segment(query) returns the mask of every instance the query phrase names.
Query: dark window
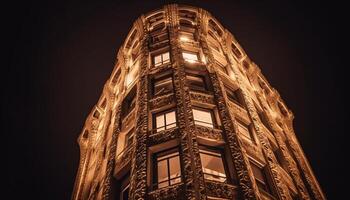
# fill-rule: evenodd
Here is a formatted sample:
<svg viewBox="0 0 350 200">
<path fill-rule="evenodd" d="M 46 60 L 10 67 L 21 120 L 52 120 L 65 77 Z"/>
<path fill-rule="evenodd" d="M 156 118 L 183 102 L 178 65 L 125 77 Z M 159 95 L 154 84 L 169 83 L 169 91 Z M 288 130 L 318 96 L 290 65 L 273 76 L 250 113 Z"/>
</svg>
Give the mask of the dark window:
<svg viewBox="0 0 350 200">
<path fill-rule="evenodd" d="M 120 74 L 121 74 L 121 70 L 122 69 L 118 68 L 112 79 L 112 83 L 115 84 L 118 82 Z"/>
<path fill-rule="evenodd" d="M 191 90 L 200 91 L 206 91 L 208 90 L 204 76 L 198 75 L 187 74 L 186 77 L 188 85 Z"/>
<path fill-rule="evenodd" d="M 255 142 L 251 127 L 243 122 L 242 122 L 239 120 L 237 120 L 238 130 L 240 133 L 241 134 L 245 136 L 245 137 L 250 139 L 253 142 Z"/>
<path fill-rule="evenodd" d="M 134 128 L 130 130 L 125 136 L 125 141 L 124 148 L 126 148 L 133 143 L 134 132 Z"/>
<path fill-rule="evenodd" d="M 277 149 L 279 148 L 276 149 L 273 151 L 276 158 L 280 166 L 287 172 L 288 172 L 288 165 L 282 153 L 281 149 Z"/>
<path fill-rule="evenodd" d="M 232 43 L 231 45 L 231 49 L 235 57 L 239 59 L 242 57 L 242 53 L 241 52 L 236 45 Z"/>
<path fill-rule="evenodd" d="M 172 111 L 168 111 L 156 114 L 154 118 L 154 127 L 156 130 L 156 132 L 158 132 L 175 127 L 176 127 L 176 115 L 174 110 L 170 110 Z"/>
<path fill-rule="evenodd" d="M 122 119 L 126 116 L 132 111 L 135 106 L 136 102 L 136 89 L 137 91 L 136 85 L 134 88 L 130 90 L 129 94 L 127 95 L 123 101 L 122 105 L 121 116 Z"/>
<path fill-rule="evenodd" d="M 260 119 L 260 120 L 265 127 L 272 133 L 273 133 L 272 129 L 265 114 L 263 112 L 259 112 L 258 110 L 258 115 Z"/>
<path fill-rule="evenodd" d="M 233 102 L 242 107 L 245 107 L 245 104 L 243 99 L 242 98 L 238 89 L 234 91 L 228 88 L 226 88 L 226 93 L 229 100 Z"/>
<path fill-rule="evenodd" d="M 154 188 L 163 188 L 172 185 L 177 184 L 181 182 L 181 169 L 179 153 L 177 148 L 173 149 L 167 151 L 155 154 L 154 159 L 155 166 L 154 167 L 154 175 L 155 173 L 154 182 Z"/>
<path fill-rule="evenodd" d="M 257 186 L 264 191 L 270 194 L 272 194 L 272 191 L 268 181 L 266 175 L 264 168 L 265 167 L 261 167 L 256 164 L 252 162 L 250 162 L 251 166 L 256 182 Z"/>
<path fill-rule="evenodd" d="M 224 157 L 220 149 L 207 148 L 202 146 L 201 148 L 200 146 L 200 156 L 205 180 L 206 179 L 214 181 L 223 182 L 227 182 L 227 177 L 225 167 Z"/>
<path fill-rule="evenodd" d="M 166 77 L 156 78 L 153 81 L 153 94 L 154 96 L 166 94 L 174 92 L 173 91 L 173 83 L 172 76 L 164 76 Z"/>
<path fill-rule="evenodd" d="M 121 194 L 122 195 L 121 199 L 124 200 L 128 200 L 129 198 L 129 188 L 130 184 L 128 184 L 123 190 Z"/>
</svg>

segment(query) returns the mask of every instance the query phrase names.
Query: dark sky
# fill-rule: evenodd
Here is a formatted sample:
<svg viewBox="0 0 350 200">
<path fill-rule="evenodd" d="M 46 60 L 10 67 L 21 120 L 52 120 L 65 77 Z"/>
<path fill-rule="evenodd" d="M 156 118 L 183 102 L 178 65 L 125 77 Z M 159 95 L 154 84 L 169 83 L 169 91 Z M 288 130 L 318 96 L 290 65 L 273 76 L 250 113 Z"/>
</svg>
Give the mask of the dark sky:
<svg viewBox="0 0 350 200">
<path fill-rule="evenodd" d="M 135 19 L 142 14 L 162 6 L 166 1 L 129 1 L 127 3 L 115 1 L 101 3 L 50 1 L 32 4 L 28 2 L 15 2 L 10 5 L 3 5 L 2 17 L 3 41 L 7 63 L 1 66 L 5 70 L 2 80 L 2 135 L 4 135 L 5 163 L 5 189 L 15 200 L 30 196 L 34 199 L 70 199 L 79 159 L 79 150 L 76 140 L 83 126 L 86 117 L 100 96 L 104 84 L 113 69 L 117 51 L 124 40 Z M 296 1 L 243 2 L 231 1 L 211 1 L 180 1 L 183 3 L 200 7 L 208 10 L 229 30 L 234 34 L 251 59 L 259 65 L 270 83 L 278 90 L 289 107 L 295 113 L 295 130 L 302 146 L 324 191 L 329 199 L 342 199 L 347 185 L 344 160 L 348 158 L 345 144 L 348 137 L 345 133 L 345 69 L 348 65 L 347 57 L 340 55 L 346 50 L 343 46 L 345 35 L 343 31 L 347 24 L 345 7 L 333 1 L 328 4 L 314 1 L 307 4 Z"/>
</svg>

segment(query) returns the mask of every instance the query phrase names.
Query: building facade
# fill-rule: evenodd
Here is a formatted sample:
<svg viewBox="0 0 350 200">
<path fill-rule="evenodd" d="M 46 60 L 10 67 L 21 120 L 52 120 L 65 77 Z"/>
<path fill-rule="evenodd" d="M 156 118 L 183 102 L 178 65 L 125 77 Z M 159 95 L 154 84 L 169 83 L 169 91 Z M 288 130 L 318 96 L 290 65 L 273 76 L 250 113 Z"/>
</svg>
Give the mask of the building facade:
<svg viewBox="0 0 350 200">
<path fill-rule="evenodd" d="M 208 12 L 200 8 L 171 4 L 142 16 L 135 21 L 123 45 L 118 52 L 115 66 L 111 76 L 106 82 L 100 99 L 88 117 L 78 141 L 80 148 L 80 161 L 73 192 L 72 199 L 151 199 L 209 199 L 326 199 L 298 142 L 293 129 L 293 114 L 287 107 L 276 90 L 270 86 L 257 65 L 251 61 L 232 34 L 227 30 Z"/>
</svg>

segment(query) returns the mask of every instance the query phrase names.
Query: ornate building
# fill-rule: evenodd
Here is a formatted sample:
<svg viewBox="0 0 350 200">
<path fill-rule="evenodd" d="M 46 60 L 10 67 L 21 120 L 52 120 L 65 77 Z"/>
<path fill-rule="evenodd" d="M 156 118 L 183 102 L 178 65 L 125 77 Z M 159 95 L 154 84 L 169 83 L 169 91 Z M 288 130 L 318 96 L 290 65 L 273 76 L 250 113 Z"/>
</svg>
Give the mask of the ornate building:
<svg viewBox="0 0 350 200">
<path fill-rule="evenodd" d="M 100 99 L 88 117 L 82 132 L 78 139 L 80 147 L 80 161 L 72 199 L 151 199 L 279 199 L 326 199 L 298 142 L 293 129 L 293 114 L 287 107 L 276 90 L 270 86 L 257 65 L 251 61 L 232 34 L 227 30 L 208 12 L 199 8 L 172 4 L 139 17 L 134 23 L 123 45 L 118 51 L 116 64 L 111 76 L 106 82 Z"/>
</svg>

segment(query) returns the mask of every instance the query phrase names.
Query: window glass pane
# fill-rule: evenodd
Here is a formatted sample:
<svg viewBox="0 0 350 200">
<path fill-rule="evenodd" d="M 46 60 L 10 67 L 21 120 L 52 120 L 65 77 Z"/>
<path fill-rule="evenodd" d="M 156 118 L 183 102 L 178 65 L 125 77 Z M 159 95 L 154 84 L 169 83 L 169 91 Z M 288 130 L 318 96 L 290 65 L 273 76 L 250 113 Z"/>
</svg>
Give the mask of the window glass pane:
<svg viewBox="0 0 350 200">
<path fill-rule="evenodd" d="M 213 127 L 213 122 L 211 114 L 209 111 L 205 111 L 194 109 L 193 108 L 193 112 L 195 123 L 196 124 L 201 125 L 209 127 Z"/>
<path fill-rule="evenodd" d="M 158 183 L 168 180 L 168 171 L 167 160 L 161 160 L 163 161 L 158 161 L 157 171 L 158 177 Z"/>
<path fill-rule="evenodd" d="M 193 53 L 191 53 L 183 52 L 182 54 L 184 59 L 187 61 L 191 62 L 195 62 L 198 61 L 198 58 L 197 54 Z"/>
<path fill-rule="evenodd" d="M 226 176 L 224 167 L 223 162 L 221 157 L 210 155 L 207 154 L 202 152 L 200 153 L 201 161 L 202 165 L 204 174 L 205 174 L 205 178 L 212 180 L 223 182 L 226 180 Z"/>
<path fill-rule="evenodd" d="M 165 124 L 164 119 L 164 115 L 160 115 L 156 117 L 156 125 L 157 131 L 164 130 L 164 126 Z"/>
<path fill-rule="evenodd" d="M 129 191 L 129 185 L 123 190 L 122 195 L 122 200 L 127 200 L 130 198 L 128 197 Z"/>
<path fill-rule="evenodd" d="M 247 126 L 241 122 L 239 121 L 237 121 L 238 127 L 238 131 L 245 136 L 251 139 L 251 138 L 248 126 Z"/>
<path fill-rule="evenodd" d="M 172 78 L 170 77 L 164 79 L 158 80 L 154 83 L 154 95 L 165 94 L 171 92 L 172 92 L 173 88 L 172 82 Z"/>
<path fill-rule="evenodd" d="M 167 125 L 174 124 L 176 121 L 175 111 L 173 111 L 166 114 L 166 123 Z"/>
<path fill-rule="evenodd" d="M 263 169 L 259 167 L 252 163 L 251 164 L 252 170 L 255 177 L 257 179 L 264 183 L 265 183 L 265 178 L 264 174 Z"/>
<path fill-rule="evenodd" d="M 202 76 L 198 76 L 186 75 L 186 78 L 188 82 L 190 88 L 194 90 L 196 90 L 205 91 L 206 89 L 206 85 L 203 77 Z"/>
<path fill-rule="evenodd" d="M 169 52 L 165 52 L 167 53 L 163 53 L 162 56 L 163 60 L 163 64 L 168 63 L 170 61 Z"/>
<path fill-rule="evenodd" d="M 161 65 L 162 60 L 161 59 L 161 55 L 158 55 L 154 57 L 154 62 L 155 66 Z"/>
<path fill-rule="evenodd" d="M 169 159 L 170 175 L 170 179 L 173 179 L 179 177 L 181 175 L 180 164 L 179 156 L 175 156 L 177 157 L 173 157 Z"/>
</svg>

